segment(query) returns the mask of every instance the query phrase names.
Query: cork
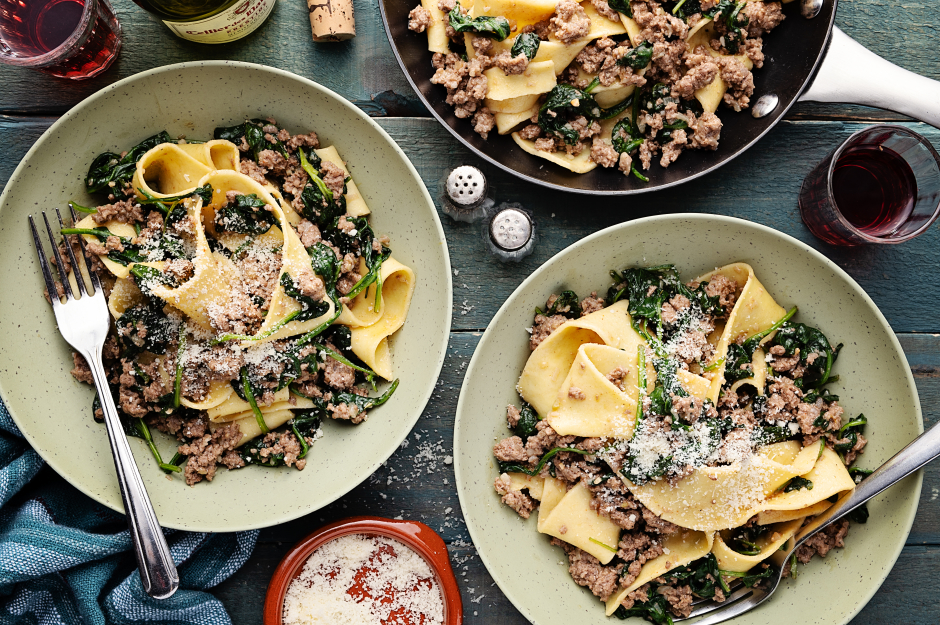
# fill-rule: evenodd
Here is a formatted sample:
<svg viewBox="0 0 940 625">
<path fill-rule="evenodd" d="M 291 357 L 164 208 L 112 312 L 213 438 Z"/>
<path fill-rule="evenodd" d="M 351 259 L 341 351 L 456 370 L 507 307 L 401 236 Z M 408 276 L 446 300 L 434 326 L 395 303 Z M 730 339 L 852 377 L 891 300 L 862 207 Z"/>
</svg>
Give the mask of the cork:
<svg viewBox="0 0 940 625">
<path fill-rule="evenodd" d="M 313 42 L 320 42 L 344 41 L 355 37 L 355 22 L 353 4 L 353 0 L 307 0 L 307 4 L 311 23 Z"/>
</svg>

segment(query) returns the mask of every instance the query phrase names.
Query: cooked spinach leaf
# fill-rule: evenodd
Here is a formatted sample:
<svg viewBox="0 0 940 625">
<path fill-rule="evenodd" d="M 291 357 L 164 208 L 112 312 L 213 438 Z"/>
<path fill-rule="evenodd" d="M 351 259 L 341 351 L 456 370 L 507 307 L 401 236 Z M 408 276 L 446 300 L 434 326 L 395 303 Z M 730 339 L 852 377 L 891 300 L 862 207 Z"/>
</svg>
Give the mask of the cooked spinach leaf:
<svg viewBox="0 0 940 625">
<path fill-rule="evenodd" d="M 258 161 L 262 150 L 272 150 L 279 153 L 286 158 L 290 157 L 287 148 L 277 137 L 278 132 L 270 133 L 265 133 L 263 129 L 265 126 L 272 125 L 269 121 L 262 119 L 250 119 L 241 124 L 229 127 L 217 127 L 213 134 L 214 139 L 220 139 L 227 140 L 237 145 L 241 144 L 242 137 L 244 138 L 252 154 L 253 160 Z M 272 136 L 273 141 L 267 140 L 266 135 Z"/>
<path fill-rule="evenodd" d="M 538 119 L 538 124 L 545 133 L 555 135 L 561 138 L 568 144 L 574 144 L 578 142 L 580 137 L 579 132 L 571 124 L 571 118 L 583 116 L 589 121 L 599 118 L 602 114 L 602 110 L 587 90 L 582 90 L 567 84 L 557 84 L 548 94 L 539 110 Z"/>
<path fill-rule="evenodd" d="M 61 234 L 66 235 L 86 235 L 96 237 L 102 244 L 106 244 L 109 237 L 116 237 L 120 242 L 123 249 L 119 251 L 117 250 L 108 250 L 107 257 L 111 260 L 123 266 L 133 263 L 145 262 L 147 259 L 146 255 L 142 254 L 141 247 L 132 243 L 130 239 L 116 235 L 105 228 L 76 228 L 61 228 Z"/>
<path fill-rule="evenodd" d="M 534 469 L 528 469 L 524 466 L 509 462 L 504 462 L 498 461 L 498 464 L 500 473 L 520 472 L 530 476 L 537 476 L 545 465 L 548 462 L 556 455 L 561 452 L 567 452 L 576 453 L 582 455 L 590 455 L 592 452 L 570 447 L 555 447 L 544 454 Z"/>
<path fill-rule="evenodd" d="M 629 67 L 635 70 L 640 70 L 649 65 L 651 61 L 653 52 L 653 45 L 646 41 L 644 41 L 630 50 L 616 61 L 617 65 L 623 67 Z"/>
<path fill-rule="evenodd" d="M 839 430 L 837 436 L 837 440 L 833 446 L 834 450 L 842 455 L 850 451 L 858 443 L 858 437 L 862 432 L 868 421 L 864 414 L 860 414 L 859 416 L 843 425 Z"/>
<path fill-rule="evenodd" d="M 123 156 L 112 152 L 106 152 L 99 155 L 92 161 L 85 179 L 86 190 L 90 193 L 94 193 L 106 190 L 120 192 L 132 179 L 136 169 L 137 162 L 143 154 L 160 144 L 174 142 L 166 130 L 148 138 L 135 146 Z"/>
<path fill-rule="evenodd" d="M 624 14 L 628 17 L 633 17 L 632 8 L 630 4 L 629 0 L 608 0 L 608 5 L 616 11 Z"/>
<path fill-rule="evenodd" d="M 240 194 L 234 197 L 232 201 L 227 203 L 217 211 L 215 222 L 218 229 L 223 232 L 230 232 L 242 234 L 258 235 L 266 233 L 278 220 L 268 207 L 264 200 L 253 194 Z"/>
<path fill-rule="evenodd" d="M 508 37 L 511 31 L 509 21 L 503 16 L 480 16 L 472 18 L 461 12 L 459 1 L 454 8 L 448 15 L 449 25 L 457 32 L 470 32 L 497 40 L 502 41 Z"/>
<path fill-rule="evenodd" d="M 139 304 L 128 309 L 114 322 L 118 332 L 118 341 L 122 348 L 122 357 L 130 359 L 145 351 L 157 354 L 165 354 L 169 343 L 172 339 L 173 333 L 172 325 L 163 312 L 163 301 L 149 299 L 144 303 Z"/>
<path fill-rule="evenodd" d="M 560 293 L 547 309 L 543 312 L 537 308 L 535 313 L 547 316 L 560 315 L 570 319 L 575 319 L 580 317 L 582 313 L 579 296 L 573 291 L 566 290 Z"/>
<path fill-rule="evenodd" d="M 539 37 L 534 33 L 522 33 L 516 37 L 510 52 L 511 56 L 514 58 L 520 54 L 524 54 L 529 61 L 534 59 L 538 51 L 541 41 Z"/>
<path fill-rule="evenodd" d="M 808 490 L 812 490 L 814 485 L 811 480 L 801 477 L 794 477 L 785 484 L 784 486 L 779 489 L 784 493 L 794 492 L 805 489 Z"/>
<path fill-rule="evenodd" d="M 321 316 L 325 314 L 329 311 L 329 303 L 325 300 L 315 300 L 301 292 L 293 278 L 286 272 L 281 275 L 280 282 L 286 294 L 297 301 L 301 307 L 299 311 L 292 313 L 291 320 L 302 321 L 307 321 Z"/>
<path fill-rule="evenodd" d="M 784 323 L 769 345 L 779 345 L 783 347 L 787 356 L 792 356 L 799 350 L 801 363 L 805 368 L 803 376 L 794 383 L 805 392 L 820 388 L 829 382 L 831 371 L 843 344 L 839 344 L 834 349 L 825 335 L 819 329 L 800 323 Z M 810 354 L 817 354 L 813 361 L 809 363 Z"/>
<path fill-rule="evenodd" d="M 520 412 L 519 420 L 514 428 L 512 428 L 513 433 L 523 439 L 524 443 L 530 436 L 537 434 L 537 424 L 539 420 L 538 416 L 533 408 L 527 403 L 523 403 Z"/>
</svg>

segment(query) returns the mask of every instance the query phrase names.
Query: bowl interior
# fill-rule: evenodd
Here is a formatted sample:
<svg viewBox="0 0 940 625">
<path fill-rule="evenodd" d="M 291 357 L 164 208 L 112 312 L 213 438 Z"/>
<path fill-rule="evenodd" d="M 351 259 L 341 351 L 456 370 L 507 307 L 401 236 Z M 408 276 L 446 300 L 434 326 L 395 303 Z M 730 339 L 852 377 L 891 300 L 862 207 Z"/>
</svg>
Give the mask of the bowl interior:
<svg viewBox="0 0 940 625">
<path fill-rule="evenodd" d="M 451 276 L 446 242 L 432 201 L 413 166 L 386 133 L 356 107 L 319 85 L 290 73 L 257 65 L 228 62 L 200 62 L 159 68 L 116 83 L 78 105 L 47 131 L 25 157 L 0 198 L 0 264 L 11 269 L 0 274 L 0 287 L 8 296 L 0 299 L 0 331 L 8 338 L 0 344 L 0 394 L 26 438 L 52 467 L 80 490 L 113 509 L 123 510 L 104 426 L 93 421 L 90 410 L 94 389 L 71 378 L 71 351 L 57 331 L 52 311 L 42 296 L 42 281 L 26 222 L 27 214 L 57 207 L 64 210 L 69 199 L 85 204 L 92 200 L 83 192 L 83 178 L 91 159 L 104 150 L 120 151 L 165 128 L 173 137 L 210 138 L 214 128 L 256 117 L 273 117 L 293 133 L 317 131 L 322 145 L 336 145 L 373 213 L 372 222 L 376 232 L 389 235 L 394 256 L 414 269 L 418 285 L 406 325 L 391 339 L 393 366 L 401 381 L 394 397 L 358 426 L 331 421 L 324 424 L 324 438 L 312 447 L 305 470 L 247 468 L 236 471 L 219 470 L 213 482 L 187 487 L 179 476 L 170 479 L 158 469 L 141 439 L 130 441 L 158 517 L 164 526 L 195 531 L 231 531 L 275 525 L 320 508 L 354 488 L 391 455 L 416 422 L 433 390 L 445 353 L 451 316 Z M 173 456 L 174 442 L 160 434 L 157 443 L 165 457 Z"/>
<path fill-rule="evenodd" d="M 799 306 L 797 320 L 820 328 L 832 341 L 845 343 L 834 369 L 841 379 L 831 387 L 849 417 L 863 412 L 870 418 L 866 434 L 870 443 L 856 466 L 875 469 L 923 430 L 919 401 L 907 361 L 886 320 L 858 285 L 828 259 L 787 235 L 740 219 L 705 215 L 678 215 L 643 219 L 608 228 L 573 245 L 545 263 L 514 292 L 489 325 L 470 363 L 458 404 L 454 441 L 456 482 L 468 529 L 484 563 L 503 592 L 526 617 L 537 624 L 607 623 L 602 602 L 570 579 L 564 554 L 536 530 L 536 515 L 525 521 L 501 502 L 492 485 L 498 473 L 491 447 L 510 434 L 505 423 L 505 406 L 520 401 L 514 387 L 529 355 L 527 327 L 532 326 L 532 311 L 554 293 L 570 287 L 583 297 L 594 289 L 603 294 L 610 284 L 609 269 L 675 263 L 685 279 L 735 261 L 751 263 L 760 281 L 783 307 Z M 798 579 L 787 581 L 765 605 L 734 620 L 743 624 L 847 623 L 880 586 L 901 551 L 915 515 L 922 479 L 918 472 L 868 504 L 872 516 L 866 525 L 852 525 L 844 548 L 800 568 Z"/>
</svg>

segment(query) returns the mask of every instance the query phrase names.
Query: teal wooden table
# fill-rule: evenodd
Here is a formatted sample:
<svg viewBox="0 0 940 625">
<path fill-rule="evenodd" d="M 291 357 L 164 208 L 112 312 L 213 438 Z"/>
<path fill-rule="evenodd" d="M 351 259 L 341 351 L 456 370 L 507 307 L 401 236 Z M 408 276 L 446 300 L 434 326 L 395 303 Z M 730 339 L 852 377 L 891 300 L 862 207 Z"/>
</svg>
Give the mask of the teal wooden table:
<svg viewBox="0 0 940 625">
<path fill-rule="evenodd" d="M 261 63 L 298 73 L 340 93 L 376 118 L 407 153 L 435 197 L 439 178 L 453 166 L 467 163 L 482 166 L 500 199 L 518 201 L 535 211 L 542 235 L 534 254 L 519 265 L 502 265 L 487 254 L 477 227 L 455 223 L 442 216 L 454 270 L 454 314 L 449 350 L 436 391 L 410 438 L 371 478 L 333 505 L 291 523 L 263 530 L 254 554 L 244 567 L 213 591 L 227 607 L 236 625 L 260 624 L 264 590 L 277 562 L 293 543 L 326 522 L 351 515 L 372 514 L 420 520 L 437 530 L 447 542 L 462 590 L 467 623 L 513 625 L 526 622 L 494 585 L 469 539 L 456 493 L 451 461 L 452 431 L 456 402 L 466 367 L 483 330 L 501 303 L 528 274 L 555 253 L 588 234 L 620 222 L 654 214 L 689 211 L 738 216 L 787 232 L 823 252 L 853 276 L 874 299 L 899 337 L 914 374 L 928 427 L 940 419 L 940 291 L 940 223 L 916 241 L 897 246 L 840 249 L 818 243 L 800 222 L 796 202 L 801 179 L 839 141 L 866 124 L 889 120 L 909 125 L 940 147 L 940 131 L 892 114 L 859 107 L 835 105 L 799 105 L 753 151 L 717 172 L 678 188 L 633 198 L 595 199 L 547 191 L 503 175 L 473 157 L 430 117 L 409 87 L 392 54 L 374 1 L 356 0 L 357 38 L 340 44 L 313 44 L 303 0 L 280 0 L 267 24 L 248 38 L 223 47 L 199 46 L 176 38 L 128 0 L 117 0 L 115 8 L 125 32 L 125 46 L 116 64 L 102 76 L 85 82 L 66 82 L 22 69 L 0 66 L 0 183 L 4 185 L 21 157 L 56 117 L 101 87 L 142 70 L 186 60 L 231 59 Z M 853 621 L 856 625 L 940 622 L 940 501 L 940 464 L 927 469 L 918 514 L 904 552 L 881 590 Z M 905 68 L 940 80 L 940 19 L 930 1 L 842 0 L 836 24 L 867 47 Z"/>
</svg>

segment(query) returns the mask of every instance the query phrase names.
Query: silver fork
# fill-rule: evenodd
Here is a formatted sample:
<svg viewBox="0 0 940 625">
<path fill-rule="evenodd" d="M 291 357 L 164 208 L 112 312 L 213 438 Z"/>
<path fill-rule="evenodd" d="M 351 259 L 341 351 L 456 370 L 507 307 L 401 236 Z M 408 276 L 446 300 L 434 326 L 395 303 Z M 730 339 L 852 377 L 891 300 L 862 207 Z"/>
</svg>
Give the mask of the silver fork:
<svg viewBox="0 0 940 625">
<path fill-rule="evenodd" d="M 178 573 L 133 456 L 110 391 L 102 360 L 102 350 L 110 325 L 110 316 L 104 294 L 96 274 L 92 271 L 83 239 L 79 236 L 82 253 L 94 291 L 87 289 L 77 260 L 69 241 L 65 244 L 79 292 L 76 297 L 66 276 L 61 270 L 63 261 L 44 210 L 43 218 L 64 289 L 65 303 L 61 302 L 32 214 L 28 218 L 45 283 L 48 290 L 59 330 L 65 340 L 86 359 L 93 375 L 104 416 L 123 502 L 135 550 L 143 588 L 152 597 L 162 599 L 171 596 L 179 586 Z M 55 209 L 60 227 L 64 226 L 59 210 Z M 76 221 L 74 211 L 71 218 Z"/>
<path fill-rule="evenodd" d="M 871 499 L 940 456 L 940 425 L 939 423 L 913 441 L 866 478 L 847 496 L 842 498 L 818 516 L 800 532 L 793 548 L 788 551 L 782 562 L 788 561 L 796 550 L 815 534 L 845 517 Z M 734 590 L 723 603 L 707 601 L 698 602 L 689 617 L 673 619 L 677 621 L 701 617 L 694 625 L 713 625 L 734 618 L 759 606 L 771 597 L 780 584 L 783 574 L 783 566 L 770 579 L 767 588 L 749 588 L 742 586 Z"/>
</svg>

